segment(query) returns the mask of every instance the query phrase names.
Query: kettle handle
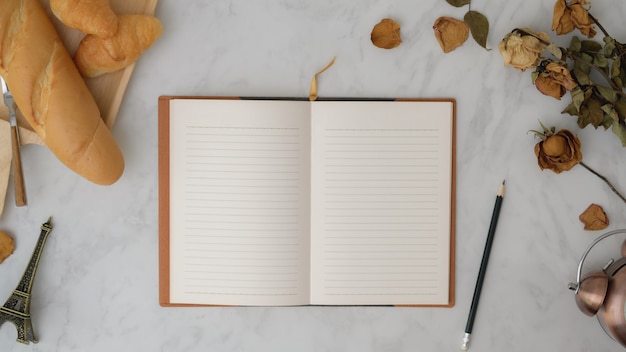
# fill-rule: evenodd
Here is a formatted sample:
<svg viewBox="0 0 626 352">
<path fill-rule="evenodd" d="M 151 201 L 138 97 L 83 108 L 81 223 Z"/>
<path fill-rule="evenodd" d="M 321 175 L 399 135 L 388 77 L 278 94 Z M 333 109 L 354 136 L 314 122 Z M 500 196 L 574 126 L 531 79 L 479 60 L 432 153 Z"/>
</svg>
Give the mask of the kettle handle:
<svg viewBox="0 0 626 352">
<path fill-rule="evenodd" d="M 608 237 L 621 233 L 626 233 L 626 229 L 617 229 L 619 230 L 614 230 L 606 233 L 600 236 L 593 241 L 588 247 L 583 254 L 581 258 L 579 263 L 577 272 L 576 283 L 570 283 L 569 288 L 577 293 L 579 289 L 581 280 L 582 272 L 583 265 L 584 261 L 591 250 L 596 244 Z"/>
</svg>

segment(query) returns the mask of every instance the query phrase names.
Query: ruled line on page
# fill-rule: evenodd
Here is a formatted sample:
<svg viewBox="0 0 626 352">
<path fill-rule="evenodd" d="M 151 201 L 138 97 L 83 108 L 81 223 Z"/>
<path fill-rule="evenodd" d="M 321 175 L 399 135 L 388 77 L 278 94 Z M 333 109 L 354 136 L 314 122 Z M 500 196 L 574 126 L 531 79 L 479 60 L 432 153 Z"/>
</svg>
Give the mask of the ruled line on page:
<svg viewBox="0 0 626 352">
<path fill-rule="evenodd" d="M 440 167 L 438 155 L 439 129 L 388 129 L 342 128 L 326 130 L 323 148 L 325 157 L 324 172 L 324 266 L 325 270 L 324 291 L 330 295 L 350 295 L 429 294 L 437 291 L 439 282 L 435 279 L 439 271 L 437 258 L 438 252 L 438 236 L 423 236 L 419 229 L 436 227 L 440 211 L 437 199 L 440 190 L 437 185 Z"/>
<path fill-rule="evenodd" d="M 301 194 L 300 179 L 301 166 L 300 155 L 300 130 L 296 128 L 273 128 L 209 126 L 189 126 L 186 130 L 185 153 L 189 155 L 185 164 L 185 226 L 188 231 L 185 237 L 183 265 L 194 272 L 185 274 L 184 289 L 188 292 L 202 292 L 214 295 L 292 295 L 297 292 L 299 279 L 293 275 L 294 266 L 298 266 L 300 240 L 299 236 L 301 216 L 298 212 Z"/>
</svg>

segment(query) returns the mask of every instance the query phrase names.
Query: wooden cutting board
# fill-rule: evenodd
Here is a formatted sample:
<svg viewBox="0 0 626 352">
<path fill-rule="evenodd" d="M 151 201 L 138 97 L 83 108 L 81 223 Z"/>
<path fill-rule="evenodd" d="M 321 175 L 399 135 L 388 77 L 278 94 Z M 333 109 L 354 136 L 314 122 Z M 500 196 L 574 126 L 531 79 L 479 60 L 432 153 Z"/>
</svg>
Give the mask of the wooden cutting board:
<svg viewBox="0 0 626 352">
<path fill-rule="evenodd" d="M 134 64 L 122 70 L 94 78 L 85 78 L 86 83 L 95 99 L 103 119 L 108 127 L 112 127 L 115 122 L 121 103 L 134 68 Z M 3 212 L 11 167 L 11 148 L 10 129 L 8 121 L 8 109 L 0 102 L 0 217 Z M 111 7 L 118 15 L 125 14 L 154 14 L 158 0 L 110 0 Z M 49 4 L 50 0 L 40 0 L 53 22 L 69 53 L 72 56 L 85 34 L 77 30 L 66 27 L 52 14 Z M 18 123 L 20 127 L 21 144 L 36 144 L 45 145 L 42 141 L 18 112 Z M 24 174 L 25 185 L 28 198 L 28 175 Z M 36 199 L 35 196 L 28 199 Z"/>
</svg>

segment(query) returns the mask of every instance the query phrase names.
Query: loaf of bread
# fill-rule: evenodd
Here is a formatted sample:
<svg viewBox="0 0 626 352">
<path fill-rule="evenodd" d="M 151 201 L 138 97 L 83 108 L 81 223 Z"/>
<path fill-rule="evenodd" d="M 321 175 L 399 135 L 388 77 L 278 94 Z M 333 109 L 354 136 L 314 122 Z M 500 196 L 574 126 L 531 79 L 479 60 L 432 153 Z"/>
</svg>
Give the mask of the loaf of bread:
<svg viewBox="0 0 626 352">
<path fill-rule="evenodd" d="M 14 96 L 17 105 L 34 130 L 61 162 L 71 169 L 94 183 L 106 185 L 112 184 L 121 177 L 124 167 L 124 159 L 119 147 L 101 118 L 98 106 L 64 46 L 47 14 L 38 0 L 2 0 L 0 7 L 0 73 L 5 79 Z"/>
<path fill-rule="evenodd" d="M 60 19 L 63 23 L 69 27 L 77 29 L 85 33 L 94 35 L 104 38 L 108 38 L 117 33 L 118 27 L 118 18 L 110 6 L 109 0 L 50 0 L 50 7 L 55 16 Z"/>
<path fill-rule="evenodd" d="M 160 21 L 153 16 L 140 14 L 119 16 L 118 32 L 110 38 L 103 38 L 88 34 L 80 43 L 74 55 L 74 60 L 80 72 L 87 77 L 95 77 L 122 69 L 135 62 L 142 53 L 151 46 L 162 33 L 162 26 Z"/>
</svg>

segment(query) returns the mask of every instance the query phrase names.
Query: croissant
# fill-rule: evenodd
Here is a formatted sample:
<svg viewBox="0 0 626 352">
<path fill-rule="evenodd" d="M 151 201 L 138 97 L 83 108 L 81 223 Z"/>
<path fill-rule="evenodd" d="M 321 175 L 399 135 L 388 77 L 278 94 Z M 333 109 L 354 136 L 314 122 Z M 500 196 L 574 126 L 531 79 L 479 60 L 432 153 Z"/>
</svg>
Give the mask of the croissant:
<svg viewBox="0 0 626 352">
<path fill-rule="evenodd" d="M 104 38 L 108 38 L 114 35 L 118 29 L 118 17 L 111 8 L 108 0 L 50 0 L 51 9 L 55 16 L 60 19 L 63 23 L 69 27 L 77 29 L 85 33 L 94 35 Z"/>
<path fill-rule="evenodd" d="M 118 32 L 113 36 L 107 39 L 88 34 L 80 43 L 74 56 L 74 61 L 80 72 L 86 77 L 95 77 L 122 69 L 135 62 L 141 54 L 151 46 L 162 33 L 162 24 L 155 16 L 134 14 L 119 16 Z"/>
</svg>

